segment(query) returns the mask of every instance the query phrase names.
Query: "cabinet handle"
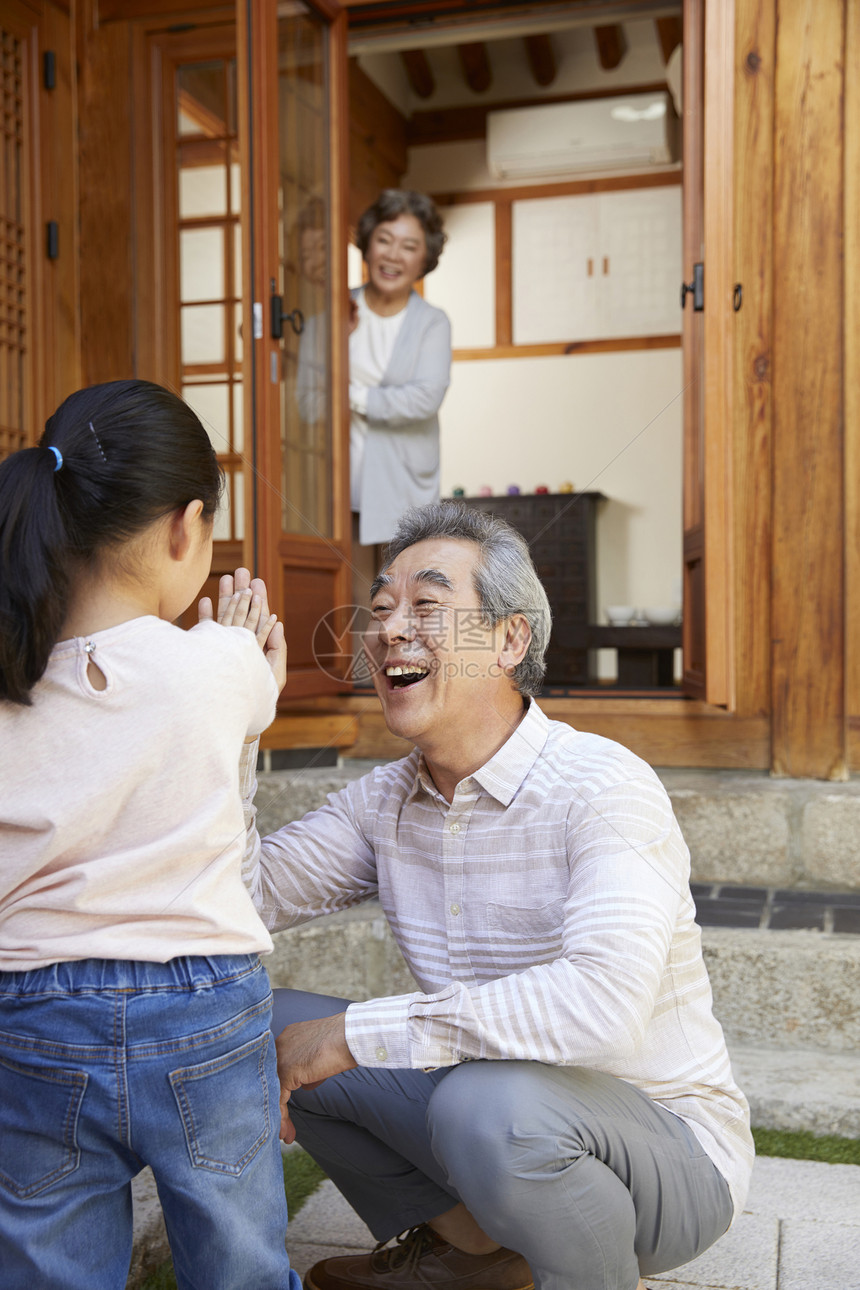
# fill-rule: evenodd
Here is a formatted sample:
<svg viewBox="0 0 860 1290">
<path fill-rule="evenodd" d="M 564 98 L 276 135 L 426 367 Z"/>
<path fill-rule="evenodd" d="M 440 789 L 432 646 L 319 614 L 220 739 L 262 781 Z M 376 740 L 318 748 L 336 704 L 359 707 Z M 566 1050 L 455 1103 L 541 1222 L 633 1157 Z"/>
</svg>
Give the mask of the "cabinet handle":
<svg viewBox="0 0 860 1290">
<path fill-rule="evenodd" d="M 593 276 L 594 264 L 593 259 L 589 258 L 587 261 L 587 274 L 589 277 Z"/>
<path fill-rule="evenodd" d="M 609 275 L 609 257 L 605 256 L 603 259 L 603 272 L 604 276 Z"/>
</svg>

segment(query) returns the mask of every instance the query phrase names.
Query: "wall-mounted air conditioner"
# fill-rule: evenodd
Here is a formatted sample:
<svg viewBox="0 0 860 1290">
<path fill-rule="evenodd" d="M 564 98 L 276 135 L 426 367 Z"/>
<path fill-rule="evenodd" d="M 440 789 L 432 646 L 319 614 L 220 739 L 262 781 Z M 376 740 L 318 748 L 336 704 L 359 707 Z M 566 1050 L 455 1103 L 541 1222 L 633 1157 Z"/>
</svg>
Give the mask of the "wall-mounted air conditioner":
<svg viewBox="0 0 860 1290">
<path fill-rule="evenodd" d="M 679 125 L 668 92 L 625 95 L 489 112 L 487 118 L 488 169 L 498 179 L 529 179 L 620 170 L 672 163 L 679 157 Z"/>
</svg>

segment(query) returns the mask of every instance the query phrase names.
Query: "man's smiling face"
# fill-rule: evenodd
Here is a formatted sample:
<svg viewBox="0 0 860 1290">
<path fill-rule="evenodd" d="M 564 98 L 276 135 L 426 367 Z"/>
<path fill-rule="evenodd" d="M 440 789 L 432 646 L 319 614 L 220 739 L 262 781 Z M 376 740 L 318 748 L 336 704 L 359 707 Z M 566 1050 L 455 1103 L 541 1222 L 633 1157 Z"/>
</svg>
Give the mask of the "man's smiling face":
<svg viewBox="0 0 860 1290">
<path fill-rule="evenodd" d="M 389 730 L 428 751 L 448 745 L 453 747 L 485 724 L 491 712 L 496 714 L 503 696 L 510 696 L 512 685 L 501 664 L 506 622 L 490 628 L 484 623 L 473 575 L 480 558 L 479 546 L 468 540 L 441 538 L 419 542 L 401 552 L 375 583 L 371 601 L 371 622 L 365 637 L 365 646 Z"/>
</svg>

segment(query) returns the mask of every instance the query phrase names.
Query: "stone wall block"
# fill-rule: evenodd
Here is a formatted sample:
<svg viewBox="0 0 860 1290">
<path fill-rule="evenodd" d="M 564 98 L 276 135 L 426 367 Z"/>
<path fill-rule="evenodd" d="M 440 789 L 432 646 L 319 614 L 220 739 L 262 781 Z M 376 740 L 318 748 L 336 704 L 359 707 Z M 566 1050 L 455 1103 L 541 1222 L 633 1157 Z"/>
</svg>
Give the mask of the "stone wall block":
<svg viewBox="0 0 860 1290">
<path fill-rule="evenodd" d="M 860 1053 L 860 938 L 851 936 L 825 936 L 815 932 L 772 932 L 740 931 L 710 928 L 703 931 L 703 949 L 714 998 L 714 1011 L 723 1026 L 729 1044 L 736 1043 L 848 1053 Z"/>
<path fill-rule="evenodd" d="M 790 844 L 789 801 L 786 794 L 766 788 L 760 791 L 750 788 L 735 792 L 715 786 L 713 790 L 705 792 L 683 787 L 669 789 L 669 793 L 675 813 L 691 855 L 691 880 L 697 882 L 715 882 L 744 885 L 790 886 L 796 878 L 796 865 Z"/>
<path fill-rule="evenodd" d="M 801 823 L 801 851 L 803 856 L 805 885 L 814 889 L 854 890 L 860 887 L 860 792 L 844 792 L 820 794 L 810 798 L 804 805 Z"/>
</svg>

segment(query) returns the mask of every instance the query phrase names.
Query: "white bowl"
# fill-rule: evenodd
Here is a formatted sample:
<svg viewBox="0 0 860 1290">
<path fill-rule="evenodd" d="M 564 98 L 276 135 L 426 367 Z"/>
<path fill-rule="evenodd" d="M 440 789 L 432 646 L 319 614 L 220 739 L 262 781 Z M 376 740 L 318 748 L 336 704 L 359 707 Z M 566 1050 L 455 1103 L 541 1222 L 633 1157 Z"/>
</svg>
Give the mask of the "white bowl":
<svg viewBox="0 0 860 1290">
<path fill-rule="evenodd" d="M 606 616 L 609 621 L 610 625 L 617 626 L 629 625 L 636 616 L 636 608 L 632 606 L 607 606 L 605 609 Z"/>
<path fill-rule="evenodd" d="M 675 623 L 679 615 L 679 611 L 677 607 L 650 607 L 643 610 L 643 616 L 646 622 L 651 625 L 671 625 Z"/>
</svg>

